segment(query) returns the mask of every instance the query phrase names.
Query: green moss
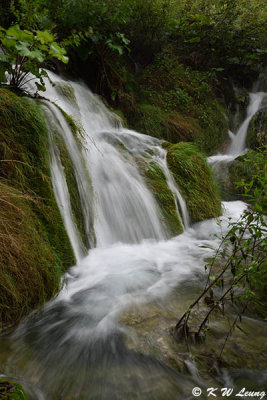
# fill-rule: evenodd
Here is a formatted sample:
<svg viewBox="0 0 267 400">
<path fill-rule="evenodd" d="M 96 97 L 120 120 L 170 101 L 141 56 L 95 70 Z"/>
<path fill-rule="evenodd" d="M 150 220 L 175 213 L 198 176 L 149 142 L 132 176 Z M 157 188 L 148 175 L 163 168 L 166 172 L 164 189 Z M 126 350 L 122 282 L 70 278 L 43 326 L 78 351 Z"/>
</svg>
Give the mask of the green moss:
<svg viewBox="0 0 267 400">
<path fill-rule="evenodd" d="M 165 127 L 166 113 L 159 107 L 153 105 L 147 104 L 140 104 L 137 109 L 137 113 L 135 115 L 135 121 L 134 125 L 136 130 L 154 137 L 161 139 L 165 138 Z"/>
<path fill-rule="evenodd" d="M 83 129 L 73 117 L 67 113 L 60 107 L 56 104 L 54 103 L 55 106 L 60 110 L 69 126 L 74 136 L 80 141 L 80 140 L 83 136 Z"/>
<path fill-rule="evenodd" d="M 57 82 L 56 81 L 55 86 L 58 92 L 67 98 L 71 103 L 76 104 L 76 98 L 72 86 L 66 82 Z"/>
<path fill-rule="evenodd" d="M 138 164 L 141 172 L 144 177 L 149 188 L 153 194 L 156 200 L 161 212 L 162 219 L 164 224 L 167 228 L 172 236 L 175 236 L 181 233 L 183 230 L 181 223 L 177 214 L 174 198 L 172 193 L 167 184 L 165 175 L 162 170 L 155 162 L 151 161 L 147 163 L 143 161 L 139 161 Z"/>
<path fill-rule="evenodd" d="M 114 113 L 115 115 L 116 113 L 116 117 L 118 116 L 119 118 L 119 120 L 116 118 L 115 123 L 117 123 L 121 122 L 123 126 L 127 128 L 128 126 L 127 118 L 126 117 L 122 111 L 123 110 L 116 109 L 112 109 L 114 108 L 109 107 L 110 111 Z"/>
<path fill-rule="evenodd" d="M 257 112 L 252 119 L 249 125 L 248 132 L 247 131 L 246 145 L 251 149 L 256 150 L 259 146 L 263 144 L 267 144 L 267 109 L 264 109 Z"/>
<path fill-rule="evenodd" d="M 0 279 L 1 283 L 0 300 L 0 321 L 4 324 L 14 323 L 33 308 L 44 303 L 56 293 L 60 286 L 60 278 L 62 271 L 75 262 L 73 252 L 60 215 L 54 195 L 51 181 L 50 172 L 48 133 L 42 114 L 41 108 L 31 101 L 21 98 L 6 90 L 0 90 L 0 200 L 1 204 L 0 247 Z"/>
<path fill-rule="evenodd" d="M 0 399 L 3 400 L 28 400 L 28 398 L 23 390 L 23 388 L 19 384 L 9 380 L 1 379 L 0 382 Z"/>
<path fill-rule="evenodd" d="M 192 223 L 214 217 L 218 217 L 221 213 L 221 202 L 213 178 L 211 170 L 208 166 L 203 155 L 197 149 L 192 143 L 180 143 L 172 146 L 168 149 L 167 158 L 168 165 L 186 201 Z"/>
<path fill-rule="evenodd" d="M 82 209 L 82 206 L 80 197 L 77 183 L 75 175 L 73 163 L 70 157 L 65 144 L 63 138 L 58 134 L 55 139 L 56 139 L 57 145 L 59 149 L 61 161 L 65 171 L 65 175 L 70 197 L 71 205 L 75 222 L 79 232 L 85 248 L 89 248 L 90 246 L 88 241 L 88 237 L 86 231 Z"/>
<path fill-rule="evenodd" d="M 221 106 L 217 100 L 211 98 L 202 103 L 204 105 L 198 105 L 195 111 L 195 117 L 197 120 L 201 129 L 202 133 L 199 137 L 194 140 L 197 145 L 201 150 L 209 155 L 219 150 L 222 145 L 228 140 L 228 124 L 226 116 L 226 110 Z"/>
</svg>

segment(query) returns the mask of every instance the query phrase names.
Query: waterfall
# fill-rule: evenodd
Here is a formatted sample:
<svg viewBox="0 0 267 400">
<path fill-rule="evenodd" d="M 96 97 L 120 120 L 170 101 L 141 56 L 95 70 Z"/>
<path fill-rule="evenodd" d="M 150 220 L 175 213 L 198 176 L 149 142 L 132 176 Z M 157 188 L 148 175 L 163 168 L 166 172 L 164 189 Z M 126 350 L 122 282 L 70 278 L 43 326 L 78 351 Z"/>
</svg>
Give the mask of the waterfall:
<svg viewBox="0 0 267 400">
<path fill-rule="evenodd" d="M 249 102 L 246 113 L 246 117 L 239 127 L 235 133 L 229 130 L 229 137 L 231 141 L 230 145 L 226 152 L 222 154 L 218 154 L 208 157 L 208 162 L 212 167 L 218 180 L 224 180 L 228 178 L 228 164 L 241 155 L 243 155 L 246 149 L 245 147 L 247 134 L 250 123 L 253 117 L 261 108 L 263 101 L 267 94 L 266 92 L 258 91 L 256 92 L 251 92 L 249 95 Z M 253 85 L 253 89 L 259 89 L 258 83 Z M 235 119 L 237 119 L 237 115 L 235 115 Z M 238 109 L 239 112 L 239 106 Z"/>
<path fill-rule="evenodd" d="M 45 103 L 45 109 L 50 130 L 62 137 L 73 164 L 80 198 L 81 202 L 86 234 L 88 238 L 90 248 L 97 247 L 104 248 L 117 242 L 132 243 L 139 243 L 144 239 L 153 239 L 158 240 L 165 239 L 168 234 L 165 226 L 163 226 L 158 204 L 146 184 L 138 169 L 138 159 L 145 159 L 146 152 L 150 149 L 161 156 L 152 156 L 164 172 L 169 187 L 174 196 L 177 212 L 184 228 L 189 228 L 189 217 L 185 202 L 168 168 L 166 158 L 166 151 L 161 146 L 161 142 L 154 138 L 123 128 L 118 117 L 107 109 L 101 101 L 82 84 L 67 82 L 49 72 L 55 86 L 48 84 L 46 96 L 50 101 Z M 73 218 L 69 197 L 62 167 L 59 168 L 59 156 L 55 164 L 55 150 L 52 149 L 52 178 L 56 193 L 61 193 L 60 198 L 57 194 L 58 204 L 76 256 L 80 259 L 82 245 L 80 236 Z M 71 116 L 82 132 L 81 136 L 78 141 L 66 120 L 61 110 Z"/>
<path fill-rule="evenodd" d="M 258 92 L 254 93 L 249 93 L 249 103 L 247 111 L 247 115 L 245 119 L 234 136 L 232 136 L 232 142 L 228 151 L 227 154 L 231 156 L 237 157 L 244 152 L 245 148 L 246 137 L 250 121 L 260 108 L 263 99 L 266 93 L 262 92 Z"/>
<path fill-rule="evenodd" d="M 177 320 L 178 313 L 188 305 L 189 295 L 199 290 L 199 282 L 204 272 L 205 260 L 220 243 L 219 234 L 227 232 L 229 219 L 236 221 L 246 206 L 241 202 L 225 203 L 221 227 L 214 218 L 189 227 L 190 223 L 186 204 L 167 165 L 166 152 L 159 140 L 122 127 L 118 118 L 106 108 L 100 100 L 81 84 L 66 82 L 49 73 L 56 86 L 47 85 L 46 97 L 51 101 L 43 102 L 50 135 L 51 161 L 51 173 L 56 199 L 77 260 L 76 264 L 65 276 L 65 284 L 59 295 L 34 315 L 23 320 L 10 339 L 10 353 L 3 373 L 23 377 L 23 386 L 29 393 L 29 398 L 41 400 L 71 399 L 75 400 L 136 398 L 141 399 L 186 398 L 194 386 L 191 377 L 185 374 L 177 374 L 168 367 L 151 351 L 147 353 L 135 345 L 138 341 L 130 328 L 125 326 L 120 319 L 127 311 L 148 309 L 147 321 L 153 321 L 155 313 L 161 314 L 163 325 L 157 345 L 161 345 L 164 330 L 169 337 L 170 324 Z M 185 229 L 179 236 L 169 238 L 160 214 L 160 209 L 140 170 L 140 160 L 143 166 L 154 162 L 160 167 L 175 201 L 176 210 Z M 67 172 L 64 168 L 64 156 L 61 152 L 62 141 L 67 151 L 77 185 L 88 243 L 84 243 L 73 210 Z M 76 137 L 60 108 L 73 117 L 82 134 Z M 138 342 L 142 345 L 153 329 L 153 324 L 148 333 L 145 329 Z M 144 322 L 133 315 L 133 326 Z M 171 316 L 165 316 L 162 312 L 168 309 Z M 173 297 L 177 300 L 173 306 Z"/>
</svg>

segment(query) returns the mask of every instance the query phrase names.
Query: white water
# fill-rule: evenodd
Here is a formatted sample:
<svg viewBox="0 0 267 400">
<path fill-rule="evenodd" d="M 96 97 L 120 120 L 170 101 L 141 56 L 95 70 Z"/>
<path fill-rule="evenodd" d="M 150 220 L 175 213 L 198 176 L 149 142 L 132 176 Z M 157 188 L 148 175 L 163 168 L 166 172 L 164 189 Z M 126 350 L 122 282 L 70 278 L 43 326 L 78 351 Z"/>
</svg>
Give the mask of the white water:
<svg viewBox="0 0 267 400">
<path fill-rule="evenodd" d="M 237 157 L 242 154 L 245 150 L 245 145 L 247 132 L 250 121 L 260 108 L 263 99 L 266 93 L 262 92 L 258 92 L 254 93 L 250 93 L 249 98 L 249 106 L 248 106 L 246 119 L 245 119 L 232 139 L 232 142 L 228 151 L 228 154 L 231 156 Z"/>
<path fill-rule="evenodd" d="M 84 248 L 73 217 L 65 175 L 55 141 L 51 139 L 51 160 L 52 178 L 56 196 L 78 263 L 66 275 L 66 284 L 58 297 L 44 307 L 41 313 L 25 320 L 18 328 L 11 341 L 12 349 L 6 366 L 3 370 L 4 374 L 23 377 L 26 387 L 35 387 L 33 398 L 50 400 L 67 399 L 87 400 L 92 399 L 122 399 L 130 397 L 141 399 L 177 399 L 177 390 L 181 398 L 186 398 L 194 386 L 187 376 L 174 375 L 152 357 L 146 357 L 129 350 L 124 343 L 124 335 L 132 335 L 119 321 L 120 315 L 131 306 L 163 301 L 165 297 L 174 292 L 180 293 L 182 285 L 189 281 L 197 285 L 204 272 L 205 257 L 213 252 L 205 246 L 216 248 L 220 240 L 216 235 L 227 230 L 229 218 L 233 221 L 237 220 L 246 206 L 241 202 L 224 203 L 224 213 L 221 226 L 213 219 L 189 227 L 189 218 L 185 203 L 167 166 L 166 151 L 162 149 L 159 140 L 122 128 L 114 117 L 92 93 L 80 84 L 72 83 L 76 101 L 68 100 L 54 87 L 48 86 L 47 96 L 77 120 L 84 129 L 83 147 L 79 145 L 58 109 L 50 103 L 46 105 L 49 124 L 52 134 L 59 134 L 63 138 L 72 160 L 87 230 L 94 228 L 96 240 L 95 249 L 92 232 L 89 242 L 91 249 L 84 258 Z M 174 195 L 177 212 L 181 217 L 185 230 L 183 234 L 167 240 L 167 232 L 161 221 L 158 205 L 146 185 L 137 167 L 138 159 L 144 160 L 148 155 L 148 150 L 152 152 L 151 159 L 162 167 L 169 187 Z M 163 382 L 163 390 L 158 388 L 158 382 Z M 51 73 L 51 78 L 55 81 L 60 79 Z M 184 387 L 189 382 L 190 389 Z"/>
<path fill-rule="evenodd" d="M 139 158 L 144 160 L 148 150 L 154 150 L 155 155 L 151 158 L 162 167 L 166 176 L 167 182 L 173 194 L 178 214 L 182 213 L 181 222 L 185 228 L 189 228 L 189 218 L 185 203 L 168 169 L 166 159 L 166 151 L 161 148 L 159 140 L 123 128 L 120 124 L 118 117 L 108 111 L 98 98 L 91 93 L 87 88 L 80 84 L 63 82 L 54 74 L 50 73 L 51 78 L 57 83 L 55 87 L 48 84 L 45 97 L 71 115 L 83 130 L 82 145 L 78 145 L 69 126 L 66 122 L 60 110 L 54 105 L 48 102 L 46 106 L 49 110 L 48 120 L 57 120 L 57 125 L 53 133 L 57 131 L 63 138 L 73 163 L 80 196 L 86 229 L 90 247 L 94 247 L 94 230 L 96 241 L 96 246 L 104 248 L 116 242 L 133 243 L 138 243 L 144 239 L 165 239 L 168 235 L 166 228 L 163 224 L 158 205 L 139 172 L 136 163 Z M 62 214 L 66 226 L 73 244 L 74 235 L 77 230 L 73 225 L 73 217 L 68 206 L 68 195 L 65 200 L 61 198 L 59 206 L 65 208 Z M 61 93 L 60 88 L 66 84 L 73 92 L 73 98 L 68 98 Z M 58 173 L 54 183 L 54 187 L 65 185 Z M 77 234 L 75 249 L 81 247 L 81 240 Z M 55 176 L 55 172 L 51 175 Z"/>
<path fill-rule="evenodd" d="M 212 165 L 213 169 L 218 173 L 222 164 L 227 164 L 246 152 L 246 138 L 249 125 L 253 117 L 261 108 L 262 102 L 267 94 L 264 92 L 259 91 L 257 92 L 253 92 L 249 94 L 249 103 L 246 114 L 246 118 L 241 124 L 235 133 L 229 130 L 229 136 L 231 140 L 230 146 L 224 154 L 220 154 L 214 155 L 208 158 L 208 163 Z"/>
</svg>

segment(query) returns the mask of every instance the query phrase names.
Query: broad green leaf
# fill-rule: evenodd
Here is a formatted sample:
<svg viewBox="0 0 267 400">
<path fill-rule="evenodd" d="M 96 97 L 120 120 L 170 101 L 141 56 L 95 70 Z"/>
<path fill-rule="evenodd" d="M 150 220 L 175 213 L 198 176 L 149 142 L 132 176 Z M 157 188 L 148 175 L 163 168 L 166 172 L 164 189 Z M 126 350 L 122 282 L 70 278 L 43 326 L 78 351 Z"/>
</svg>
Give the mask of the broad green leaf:
<svg viewBox="0 0 267 400">
<path fill-rule="evenodd" d="M 38 31 L 36 32 L 36 36 L 37 40 L 43 44 L 45 44 L 52 43 L 54 40 L 54 36 L 47 30 L 43 31 Z"/>
<path fill-rule="evenodd" d="M 20 43 L 17 43 L 15 47 L 17 51 L 18 54 L 23 57 L 29 57 L 31 53 L 31 52 L 28 47 L 27 43 L 22 42 L 18 42 Z"/>
<path fill-rule="evenodd" d="M 34 59 L 38 60 L 37 61 L 41 63 L 45 60 L 45 56 L 42 52 L 38 50 L 35 50 L 30 52 L 29 58 L 33 60 Z"/>
<path fill-rule="evenodd" d="M 6 37 L 2 39 L 1 40 L 2 43 L 6 49 L 11 51 L 14 50 L 15 47 L 17 43 L 17 41 L 18 40 L 14 39 L 8 37 Z"/>
<path fill-rule="evenodd" d="M 50 55 L 58 59 L 59 60 L 63 61 L 64 63 L 68 62 L 68 58 L 65 56 L 66 52 L 66 50 L 58 45 L 56 42 L 53 42 L 50 46 L 50 52 L 49 50 Z"/>
<path fill-rule="evenodd" d="M 67 64 L 69 61 L 69 57 L 65 56 L 62 56 L 60 60 L 64 63 Z"/>
<path fill-rule="evenodd" d="M 17 40 L 30 43 L 31 44 L 32 44 L 34 40 L 34 36 L 32 32 L 25 30 L 21 30 L 19 26 L 20 25 L 15 25 L 11 27 L 6 31 L 6 35 L 17 39 Z"/>
</svg>

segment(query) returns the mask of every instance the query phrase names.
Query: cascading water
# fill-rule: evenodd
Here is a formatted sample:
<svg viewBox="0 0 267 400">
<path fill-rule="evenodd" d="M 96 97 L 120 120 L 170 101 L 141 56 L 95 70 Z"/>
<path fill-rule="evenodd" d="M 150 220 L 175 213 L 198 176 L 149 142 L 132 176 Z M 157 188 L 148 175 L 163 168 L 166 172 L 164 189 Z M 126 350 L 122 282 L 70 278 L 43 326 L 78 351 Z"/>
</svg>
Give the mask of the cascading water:
<svg viewBox="0 0 267 400">
<path fill-rule="evenodd" d="M 250 93 L 249 98 L 249 105 L 247 110 L 247 114 L 246 118 L 239 128 L 236 134 L 232 138 L 232 142 L 228 151 L 228 154 L 231 156 L 237 157 L 243 153 L 245 149 L 246 136 L 250 121 L 260 108 L 263 99 L 266 93 L 262 92 L 257 92 L 255 93 Z"/>
<path fill-rule="evenodd" d="M 90 91 L 80 84 L 66 82 L 51 74 L 52 81 L 58 82 L 55 87 L 49 86 L 45 96 L 73 117 L 84 130 L 80 145 L 58 108 L 49 102 L 44 105 L 51 134 L 51 165 L 53 184 L 57 201 L 78 262 L 66 276 L 66 284 L 56 299 L 47 304 L 42 311 L 21 323 L 13 336 L 0 344 L 2 348 L 9 348 L 2 372 L 21 381 L 31 398 L 41 400 L 75 399 L 79 400 L 102 399 L 167 399 L 186 398 L 198 381 L 195 376 L 179 375 L 150 354 L 146 355 L 135 350 L 131 346 L 135 341 L 133 332 L 119 322 L 121 315 L 130 307 L 148 304 L 160 304 L 172 293 L 183 294 L 181 282 L 185 284 L 189 275 L 192 285 L 198 285 L 199 277 L 203 275 L 204 259 L 211 250 L 207 250 L 207 246 L 216 247 L 219 240 L 213 235 L 221 231 L 214 219 L 189 227 L 189 218 L 185 203 L 167 166 L 166 153 L 157 139 L 122 128 L 118 121 Z M 174 197 L 177 211 L 185 228 L 184 234 L 166 241 L 168 233 L 161 220 L 158 205 L 138 170 L 137 159 L 146 159 L 148 149 L 152 158 L 162 169 L 166 177 L 166 181 Z M 74 218 L 66 177 L 55 138 L 58 133 L 63 140 L 72 161 L 82 208 L 85 228 L 91 250 L 87 253 Z M 223 231 L 227 229 L 228 218 L 238 219 L 245 206 L 242 202 L 224 203 Z M 68 98 L 61 93 L 66 83 L 70 91 Z"/>
<path fill-rule="evenodd" d="M 261 108 L 264 99 L 267 95 L 265 92 L 259 91 L 259 85 L 260 84 L 256 83 L 253 88 L 256 91 L 249 93 L 249 103 L 244 121 L 240 125 L 235 134 L 229 130 L 229 135 L 231 142 L 228 149 L 224 154 L 220 154 L 214 155 L 208 158 L 208 163 L 212 166 L 216 179 L 222 187 L 227 186 L 229 181 L 229 167 L 230 163 L 234 161 L 238 157 L 244 154 L 246 150 L 246 139 L 249 125 L 253 117 Z M 234 118 L 237 119 L 239 112 L 238 112 Z"/>
</svg>

